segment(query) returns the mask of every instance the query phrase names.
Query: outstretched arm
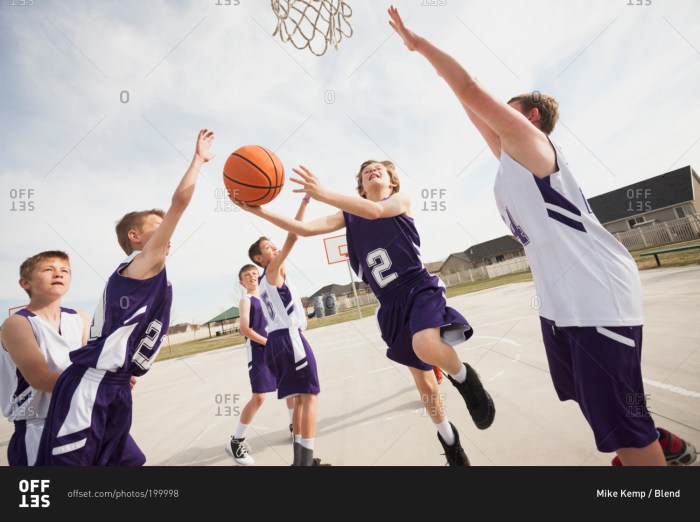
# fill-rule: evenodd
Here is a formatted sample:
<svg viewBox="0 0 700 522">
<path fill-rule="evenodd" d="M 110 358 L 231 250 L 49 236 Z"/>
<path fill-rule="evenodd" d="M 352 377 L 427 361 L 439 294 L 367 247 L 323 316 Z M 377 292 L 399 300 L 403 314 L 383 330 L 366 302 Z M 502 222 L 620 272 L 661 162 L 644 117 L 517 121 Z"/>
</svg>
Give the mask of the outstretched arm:
<svg viewBox="0 0 700 522">
<path fill-rule="evenodd" d="M 410 51 L 416 51 L 427 59 L 453 91 L 463 105 L 476 116 L 499 137 L 502 149 L 538 177 L 545 177 L 556 171 L 556 156 L 546 136 L 515 109 L 497 99 L 481 86 L 479 82 L 452 57 L 436 47 L 429 41 L 406 28 L 396 8 L 392 6 L 389 10 L 391 27 L 399 34 Z"/>
<path fill-rule="evenodd" d="M 242 202 L 234 200 L 234 203 L 242 209 L 266 220 L 282 229 L 302 237 L 308 237 L 333 232 L 344 228 L 345 224 L 342 212 L 337 212 L 333 214 L 321 217 L 306 223 L 295 220 L 268 210 L 266 208 L 258 206 L 250 206 Z"/>
<path fill-rule="evenodd" d="M 285 275 L 283 267 L 284 262 L 291 252 L 298 238 L 298 235 L 290 231 L 281 250 L 279 252 L 269 264 L 266 270 L 266 277 L 269 283 L 273 284 L 278 287 L 284 284 Z M 301 222 L 305 213 L 306 208 L 309 202 L 308 198 L 304 198 L 301 203 L 297 213 L 295 217 L 295 221 Z"/>
<path fill-rule="evenodd" d="M 377 202 L 354 196 L 349 196 L 329 191 L 323 187 L 317 177 L 304 166 L 300 166 L 299 169 L 292 169 L 300 178 L 290 178 L 290 180 L 300 185 L 300 189 L 295 189 L 294 192 L 302 192 L 315 199 L 335 207 L 341 210 L 366 219 L 377 219 L 397 216 L 403 214 L 410 214 L 410 198 L 404 193 L 397 193 L 387 199 Z"/>
<path fill-rule="evenodd" d="M 213 132 L 203 128 L 198 134 L 195 153 L 190 166 L 181 180 L 173 195 L 170 207 L 167 211 L 159 227 L 143 248 L 142 252 L 124 269 L 123 274 L 128 277 L 135 279 L 144 279 L 154 276 L 162 270 L 165 264 L 169 243 L 179 221 L 192 198 L 197 180 L 204 164 L 213 158 L 210 149 L 214 136 Z"/>
</svg>

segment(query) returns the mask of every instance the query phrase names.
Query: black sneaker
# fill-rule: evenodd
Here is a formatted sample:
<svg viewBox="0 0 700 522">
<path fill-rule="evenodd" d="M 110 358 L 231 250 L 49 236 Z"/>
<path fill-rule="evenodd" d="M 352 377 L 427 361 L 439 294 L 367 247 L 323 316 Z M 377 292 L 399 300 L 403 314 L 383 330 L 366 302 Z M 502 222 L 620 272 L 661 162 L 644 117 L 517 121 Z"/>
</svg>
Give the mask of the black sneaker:
<svg viewBox="0 0 700 522">
<path fill-rule="evenodd" d="M 438 431 L 438 438 L 444 450 L 448 465 L 453 466 L 470 466 L 469 460 L 460 444 L 459 434 L 455 426 L 450 421 L 450 425 L 455 435 L 455 443 L 451 446 L 446 444 Z"/>
<path fill-rule="evenodd" d="M 244 466 L 253 465 L 255 461 L 250 455 L 249 450 L 244 438 L 240 439 L 231 438 L 230 443 L 226 445 L 226 451 L 239 465 Z"/>
<path fill-rule="evenodd" d="M 293 429 L 293 425 L 291 422 L 289 425 L 290 436 L 291 438 L 291 442 L 294 443 L 294 436 Z"/>
<path fill-rule="evenodd" d="M 484 389 L 477 372 L 468 363 L 463 363 L 467 370 L 467 376 L 464 383 L 457 383 L 448 373 L 448 378 L 458 390 L 464 399 L 469 412 L 477 428 L 482 430 L 487 428 L 493 423 L 495 416 L 495 407 L 492 399 L 488 392 Z"/>
<path fill-rule="evenodd" d="M 319 458 L 314 458 L 312 462 L 312 466 L 332 466 L 331 464 L 325 463 L 321 463 L 321 459 Z"/>
</svg>

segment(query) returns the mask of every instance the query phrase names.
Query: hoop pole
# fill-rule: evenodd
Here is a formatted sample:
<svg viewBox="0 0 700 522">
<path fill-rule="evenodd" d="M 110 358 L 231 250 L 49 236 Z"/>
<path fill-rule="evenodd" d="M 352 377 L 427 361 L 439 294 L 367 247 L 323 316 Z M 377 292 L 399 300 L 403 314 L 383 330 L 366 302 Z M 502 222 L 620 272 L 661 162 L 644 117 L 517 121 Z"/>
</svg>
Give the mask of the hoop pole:
<svg viewBox="0 0 700 522">
<path fill-rule="evenodd" d="M 346 261 L 349 272 L 350 278 L 350 279 L 355 299 L 356 299 L 356 305 L 358 310 L 359 318 L 360 319 L 362 319 L 362 314 L 358 296 L 356 289 L 352 272 L 350 264 L 349 259 Z"/>
</svg>

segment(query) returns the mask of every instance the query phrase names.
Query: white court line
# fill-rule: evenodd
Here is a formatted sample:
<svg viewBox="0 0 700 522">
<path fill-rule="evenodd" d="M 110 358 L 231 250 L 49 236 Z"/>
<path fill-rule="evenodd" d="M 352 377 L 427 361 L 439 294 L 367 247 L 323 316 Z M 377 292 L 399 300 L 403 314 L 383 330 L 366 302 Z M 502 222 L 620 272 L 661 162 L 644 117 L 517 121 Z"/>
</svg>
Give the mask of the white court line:
<svg viewBox="0 0 700 522">
<path fill-rule="evenodd" d="M 683 396 L 696 398 L 700 398 L 700 393 L 680 387 L 644 378 L 643 381 L 646 384 L 666 390 Z"/>
<path fill-rule="evenodd" d="M 487 379 L 487 382 L 489 382 L 493 381 L 497 379 L 505 373 L 504 371 L 500 371 L 491 377 Z"/>
<path fill-rule="evenodd" d="M 349 375 L 341 378 L 325 381 L 323 381 L 324 386 L 334 383 L 339 382 L 344 380 L 353 379 L 354 377 L 353 375 Z"/>
</svg>

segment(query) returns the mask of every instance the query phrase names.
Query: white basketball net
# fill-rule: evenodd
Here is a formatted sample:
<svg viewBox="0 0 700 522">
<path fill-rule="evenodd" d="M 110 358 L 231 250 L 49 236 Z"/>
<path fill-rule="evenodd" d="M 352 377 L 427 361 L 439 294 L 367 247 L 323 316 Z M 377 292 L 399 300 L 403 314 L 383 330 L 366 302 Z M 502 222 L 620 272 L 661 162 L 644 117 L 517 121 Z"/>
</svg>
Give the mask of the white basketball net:
<svg viewBox="0 0 700 522">
<path fill-rule="evenodd" d="M 343 36 L 351 38 L 353 31 L 348 19 L 352 16 L 352 8 L 343 0 L 271 0 L 272 8 L 278 19 L 277 26 L 273 36 L 278 34 L 283 42 L 291 42 L 296 48 L 301 50 L 307 48 L 316 56 L 322 56 L 326 51 L 329 44 L 338 49 L 338 45 Z"/>
</svg>

